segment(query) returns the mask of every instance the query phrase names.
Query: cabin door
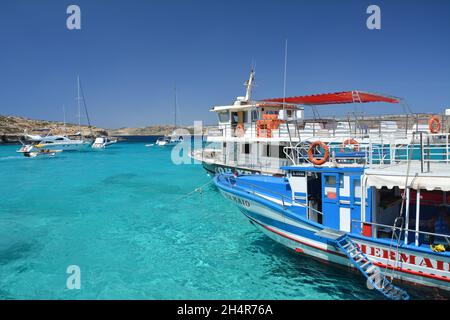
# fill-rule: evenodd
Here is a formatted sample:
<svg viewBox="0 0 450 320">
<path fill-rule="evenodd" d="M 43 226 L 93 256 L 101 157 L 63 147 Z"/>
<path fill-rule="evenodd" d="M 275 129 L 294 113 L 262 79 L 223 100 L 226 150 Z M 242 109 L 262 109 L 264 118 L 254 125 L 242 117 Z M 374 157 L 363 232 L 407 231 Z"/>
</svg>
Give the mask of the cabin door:
<svg viewBox="0 0 450 320">
<path fill-rule="evenodd" d="M 323 188 L 322 197 L 323 221 L 323 226 L 339 230 L 340 226 L 340 219 L 339 196 L 339 174 L 335 173 L 323 173 L 322 176 L 322 184 Z"/>
<path fill-rule="evenodd" d="M 361 232 L 361 225 L 359 221 L 361 221 L 361 176 L 350 176 L 350 203 L 351 217 L 352 223 L 351 221 L 352 232 L 360 234 Z"/>
</svg>

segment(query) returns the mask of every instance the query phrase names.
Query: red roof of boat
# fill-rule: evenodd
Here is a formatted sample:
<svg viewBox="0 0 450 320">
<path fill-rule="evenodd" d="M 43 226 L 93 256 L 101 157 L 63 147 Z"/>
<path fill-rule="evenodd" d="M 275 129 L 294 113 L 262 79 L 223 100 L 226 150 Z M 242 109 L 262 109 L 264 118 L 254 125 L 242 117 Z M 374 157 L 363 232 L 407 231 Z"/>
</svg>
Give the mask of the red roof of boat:
<svg viewBox="0 0 450 320">
<path fill-rule="evenodd" d="M 356 91 L 345 91 L 347 92 L 342 92 L 319 94 L 314 95 L 300 96 L 281 98 L 264 99 L 263 101 L 272 102 L 282 102 L 294 104 L 311 105 L 325 105 L 334 104 L 357 103 L 379 102 L 394 103 L 399 103 L 400 99 L 395 97 L 366 92 Z"/>
</svg>

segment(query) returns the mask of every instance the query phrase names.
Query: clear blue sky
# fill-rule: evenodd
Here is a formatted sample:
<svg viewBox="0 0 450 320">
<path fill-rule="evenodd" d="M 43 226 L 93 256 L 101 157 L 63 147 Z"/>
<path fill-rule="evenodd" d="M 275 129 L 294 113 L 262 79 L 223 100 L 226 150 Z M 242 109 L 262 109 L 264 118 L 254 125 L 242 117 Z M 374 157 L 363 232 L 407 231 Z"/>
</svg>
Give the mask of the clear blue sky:
<svg viewBox="0 0 450 320">
<path fill-rule="evenodd" d="M 450 1 L 409 1 L 321 0 L 315 1 L 261 0 L 157 0 L 109 0 L 39 1 L 3 0 L 0 6 L 0 114 L 16 115 L 49 120 L 63 120 L 62 104 L 66 105 L 68 121 L 76 122 L 76 75 L 80 74 L 93 124 L 106 127 L 140 126 L 173 122 L 173 87 L 176 80 L 178 88 L 180 115 L 184 125 L 198 119 L 215 124 L 215 117 L 208 111 L 211 106 L 232 103 L 237 95 L 243 95 L 243 82 L 247 79 L 252 60 L 256 61 L 256 98 L 280 97 L 283 92 L 284 40 L 289 40 L 287 96 L 356 89 L 387 93 L 405 98 L 416 112 L 439 112 L 450 103 Z M 79 4 L 82 12 L 82 31 L 66 30 L 66 7 L 71 4 Z M 382 29 L 374 32 L 366 28 L 366 8 L 371 4 L 380 5 L 382 12 Z M 364 107 L 388 113 L 393 106 L 372 105 Z"/>
</svg>

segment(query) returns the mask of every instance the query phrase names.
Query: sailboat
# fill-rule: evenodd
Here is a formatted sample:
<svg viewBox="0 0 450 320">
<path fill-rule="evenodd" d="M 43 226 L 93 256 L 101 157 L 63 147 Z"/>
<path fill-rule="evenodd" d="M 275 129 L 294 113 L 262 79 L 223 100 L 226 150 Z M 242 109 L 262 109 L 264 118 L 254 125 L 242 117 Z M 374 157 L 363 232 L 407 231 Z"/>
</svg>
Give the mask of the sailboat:
<svg viewBox="0 0 450 320">
<path fill-rule="evenodd" d="M 81 137 L 78 139 L 71 139 L 66 135 L 51 135 L 50 133 L 41 139 L 34 147 L 40 149 L 47 149 L 69 151 L 80 151 L 88 149 L 92 142 L 92 141 L 84 139 L 81 130 L 81 106 L 80 102 L 82 98 L 81 99 L 80 92 L 80 79 L 78 76 L 77 81 L 78 93 L 77 98 L 78 114 L 78 118 L 79 132 L 75 135 Z M 64 126 L 65 124 L 65 118 L 64 120 Z M 86 112 L 87 115 L 87 109 Z M 88 119 L 89 122 L 89 116 Z"/>
<path fill-rule="evenodd" d="M 184 140 L 183 136 L 178 134 L 177 131 L 177 90 L 175 85 L 175 101 L 174 110 L 175 108 L 174 115 L 174 126 L 175 128 L 171 135 L 168 135 L 158 138 L 155 144 L 158 146 L 163 146 L 165 147 L 170 146 L 174 146 L 184 141 Z"/>
</svg>

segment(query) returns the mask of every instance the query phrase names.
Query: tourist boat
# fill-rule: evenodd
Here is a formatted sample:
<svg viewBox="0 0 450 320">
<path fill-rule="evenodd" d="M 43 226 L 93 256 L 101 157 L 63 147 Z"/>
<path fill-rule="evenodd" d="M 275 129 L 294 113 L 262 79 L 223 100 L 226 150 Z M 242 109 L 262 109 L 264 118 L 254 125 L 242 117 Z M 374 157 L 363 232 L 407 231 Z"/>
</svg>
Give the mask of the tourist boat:
<svg viewBox="0 0 450 320">
<path fill-rule="evenodd" d="M 110 145 L 117 143 L 117 140 L 115 139 L 111 139 L 107 137 L 97 137 L 92 145 L 92 148 L 95 149 L 103 149 Z"/>
<path fill-rule="evenodd" d="M 367 279 L 367 283 L 389 299 L 408 299 L 408 293 L 399 287 L 403 282 L 450 290 L 450 150 L 449 145 L 438 153 L 429 141 L 436 139 L 449 140 L 449 134 L 428 134 L 414 133 L 414 141 L 406 147 L 390 147 L 391 157 L 380 160 L 372 157 L 370 152 L 349 152 L 340 154 L 327 152 L 318 153 L 314 147 L 310 149 L 314 159 L 324 161 L 320 165 L 311 163 L 306 155 L 304 163 L 283 167 L 284 176 L 280 177 L 260 175 L 239 175 L 221 174 L 214 177 L 214 182 L 224 197 L 236 205 L 246 218 L 269 237 L 298 253 L 325 261 L 347 266 L 358 271 Z M 417 153 L 418 160 L 412 160 L 413 153 Z M 378 147 L 371 144 L 367 150 Z"/>
<path fill-rule="evenodd" d="M 293 153 L 303 147 L 307 150 L 313 141 L 320 140 L 328 145 L 344 149 L 359 149 L 367 145 L 390 147 L 394 142 L 399 145 L 408 145 L 411 141 L 413 132 L 421 130 L 425 132 L 434 133 L 440 132 L 442 119 L 436 116 L 413 114 L 403 99 L 391 96 L 358 91 L 341 92 L 260 100 L 256 101 L 252 99 L 252 88 L 254 84 L 254 70 L 246 83 L 246 93 L 244 97 L 238 97 L 232 105 L 216 106 L 210 110 L 218 115 L 218 127 L 208 129 L 206 144 L 204 148 L 193 150 L 191 154 L 192 158 L 202 163 L 205 170 L 212 175 L 219 173 L 259 174 L 278 175 L 283 173 L 280 167 L 291 164 L 297 155 Z M 379 115 L 355 114 L 347 116 L 347 118 L 321 117 L 319 113 L 319 106 L 372 103 L 386 103 L 392 105 L 401 105 L 407 113 L 396 115 Z M 307 119 L 304 112 L 306 107 L 310 108 L 314 115 L 313 119 Z M 450 110 L 447 110 L 443 118 L 450 115 Z"/>
</svg>

